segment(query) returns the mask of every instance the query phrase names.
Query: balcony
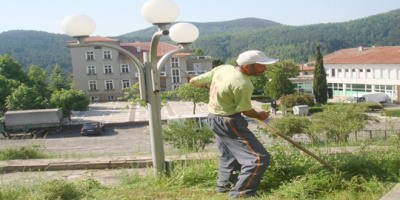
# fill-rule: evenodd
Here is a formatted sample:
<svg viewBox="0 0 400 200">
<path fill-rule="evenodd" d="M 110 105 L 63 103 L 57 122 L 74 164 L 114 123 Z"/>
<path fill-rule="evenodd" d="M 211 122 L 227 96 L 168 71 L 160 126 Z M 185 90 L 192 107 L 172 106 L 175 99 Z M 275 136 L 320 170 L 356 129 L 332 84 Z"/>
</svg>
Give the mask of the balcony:
<svg viewBox="0 0 400 200">
<path fill-rule="evenodd" d="M 212 58 L 212 56 L 189 56 L 188 55 L 187 60 L 211 60 Z"/>
<path fill-rule="evenodd" d="M 187 71 L 187 73 L 193 76 L 197 76 L 205 73 L 207 71 L 205 70 L 200 70 L 196 71 Z"/>
</svg>

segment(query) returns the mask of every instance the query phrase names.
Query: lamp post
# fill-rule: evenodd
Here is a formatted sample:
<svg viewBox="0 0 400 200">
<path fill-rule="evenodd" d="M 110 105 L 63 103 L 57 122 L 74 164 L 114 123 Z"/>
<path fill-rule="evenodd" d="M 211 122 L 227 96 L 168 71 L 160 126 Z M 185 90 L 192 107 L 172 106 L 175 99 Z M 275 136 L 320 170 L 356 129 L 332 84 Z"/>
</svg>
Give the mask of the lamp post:
<svg viewBox="0 0 400 200">
<path fill-rule="evenodd" d="M 116 50 L 128 56 L 136 66 L 139 77 L 140 95 L 142 100 L 147 101 L 149 112 L 149 124 L 151 137 L 152 153 L 154 172 L 157 176 L 161 174 L 165 171 L 165 159 L 162 132 L 161 109 L 160 84 L 160 70 L 167 60 L 174 54 L 184 52 L 194 52 L 188 48 L 188 44 L 196 40 L 199 34 L 198 28 L 189 23 L 180 23 L 173 25 L 168 31 L 166 26 L 172 23 L 179 15 L 179 7 L 171 0 L 148 0 L 142 7 L 141 12 L 143 17 L 152 24 L 158 26 L 158 31 L 154 33 L 151 42 L 150 53 L 143 53 L 143 64 L 133 54 L 117 45 L 96 42 L 92 43 L 85 43 L 84 39 L 94 32 L 95 28 L 94 21 L 88 17 L 83 15 L 75 15 L 67 17 L 62 23 L 62 27 L 65 33 L 77 39 L 79 43 L 67 45 L 71 48 L 102 46 Z M 181 48 L 165 54 L 158 62 L 157 57 L 157 48 L 160 38 L 165 35 L 170 35 L 171 39 L 180 44 Z"/>
</svg>

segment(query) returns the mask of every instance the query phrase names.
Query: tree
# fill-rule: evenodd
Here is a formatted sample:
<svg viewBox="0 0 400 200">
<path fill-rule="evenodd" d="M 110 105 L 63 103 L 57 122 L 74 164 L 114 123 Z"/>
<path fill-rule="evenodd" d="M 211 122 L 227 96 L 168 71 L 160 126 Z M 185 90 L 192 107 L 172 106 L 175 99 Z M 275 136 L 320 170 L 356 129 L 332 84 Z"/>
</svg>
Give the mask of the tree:
<svg viewBox="0 0 400 200">
<path fill-rule="evenodd" d="M 315 63 L 313 84 L 313 87 L 314 95 L 317 103 L 326 104 L 328 99 L 327 92 L 328 87 L 327 82 L 325 69 L 323 63 L 323 57 L 321 54 L 319 45 L 316 46 Z"/>
<path fill-rule="evenodd" d="M 252 81 L 254 88 L 254 90 L 263 90 L 268 81 L 269 81 L 267 75 L 266 77 L 266 73 L 261 74 L 263 75 L 257 77 L 255 76 L 251 76 L 250 78 Z"/>
<path fill-rule="evenodd" d="M 192 84 L 189 83 L 182 85 L 175 91 L 169 91 L 167 92 L 167 96 L 174 98 L 178 98 L 182 101 L 191 101 L 193 104 L 193 114 L 195 114 L 196 108 L 196 104 L 203 102 L 204 103 L 208 103 L 209 99 L 209 90 L 195 86 Z"/>
<path fill-rule="evenodd" d="M 30 88 L 24 84 L 22 84 L 6 98 L 6 108 L 9 110 L 24 110 L 37 109 L 41 109 L 45 108 L 45 105 L 44 100 L 40 93 L 35 90 L 36 89 Z"/>
<path fill-rule="evenodd" d="M 44 100 L 48 100 L 50 96 L 50 92 L 48 89 L 48 85 L 46 81 L 47 81 L 48 75 L 46 71 L 45 71 L 41 68 L 37 66 L 31 66 L 29 70 L 28 77 L 29 79 L 28 86 L 34 89 L 41 94 Z"/>
<path fill-rule="evenodd" d="M 67 82 L 61 69 L 58 64 L 56 64 L 53 70 L 53 74 L 50 75 L 50 90 L 57 90 L 59 91 L 63 89 L 69 89 L 70 87 Z"/>
<path fill-rule="evenodd" d="M 19 88 L 17 87 L 21 84 L 17 81 L 12 79 L 8 79 L 4 76 L 1 76 L 0 74 L 0 111 L 6 111 L 6 98 L 10 95 L 11 95 L 14 89 Z"/>
<path fill-rule="evenodd" d="M 22 70 L 22 66 L 15 62 L 13 60 L 9 55 L 5 54 L 4 57 L 1 57 L 0 55 L 0 75 L 5 76 L 5 78 L 9 79 L 13 79 L 20 82 L 21 83 L 25 83 L 28 81 L 28 77 L 26 73 Z"/>
<path fill-rule="evenodd" d="M 283 74 L 282 69 L 277 69 L 274 74 L 271 81 L 267 83 L 264 89 L 264 93 L 268 96 L 274 99 L 278 99 L 284 94 L 291 94 L 295 92 L 294 86 L 284 73 Z"/>
<path fill-rule="evenodd" d="M 298 76 L 300 71 L 299 68 L 294 61 L 295 60 L 283 60 L 270 65 L 267 65 L 267 71 L 265 72 L 267 77 L 270 78 L 271 78 L 278 69 L 283 69 L 283 73 L 289 78 L 293 78 Z"/>
<path fill-rule="evenodd" d="M 221 59 L 213 58 L 212 59 L 212 66 L 213 68 L 224 64 L 224 63 Z"/>
<path fill-rule="evenodd" d="M 311 121 L 304 115 L 300 116 L 290 115 L 280 118 L 273 118 L 271 121 L 272 126 L 278 130 L 281 133 L 287 136 L 292 137 L 297 134 L 302 134 L 302 133 L 306 134 L 313 143 L 317 142 L 318 141 L 318 137 L 317 137 L 313 134 L 309 132 L 308 133 L 308 128 L 311 124 Z M 276 134 L 272 134 L 273 137 L 276 137 Z M 271 131 L 267 130 L 267 131 L 272 133 Z"/>
<path fill-rule="evenodd" d="M 55 108 L 62 108 L 64 116 L 70 116 L 72 111 L 83 111 L 88 110 L 90 102 L 89 98 L 81 91 L 79 90 L 72 89 L 68 90 L 62 89 L 59 91 L 55 91 L 51 97 L 50 102 L 52 107 Z"/>
<path fill-rule="evenodd" d="M 368 122 L 371 117 L 364 113 L 369 109 L 365 104 L 351 103 L 340 103 L 336 104 L 327 106 L 328 105 L 323 106 L 323 111 L 312 115 L 311 120 L 312 122 L 307 132 L 311 132 L 315 134 L 324 133 L 326 134 L 326 138 L 331 139 L 338 143 L 341 142 L 348 142 L 348 140 L 350 133 L 361 130 Z"/>
<path fill-rule="evenodd" d="M 202 48 L 196 48 L 194 54 L 194 55 L 199 56 L 206 55 L 206 54 Z"/>
</svg>

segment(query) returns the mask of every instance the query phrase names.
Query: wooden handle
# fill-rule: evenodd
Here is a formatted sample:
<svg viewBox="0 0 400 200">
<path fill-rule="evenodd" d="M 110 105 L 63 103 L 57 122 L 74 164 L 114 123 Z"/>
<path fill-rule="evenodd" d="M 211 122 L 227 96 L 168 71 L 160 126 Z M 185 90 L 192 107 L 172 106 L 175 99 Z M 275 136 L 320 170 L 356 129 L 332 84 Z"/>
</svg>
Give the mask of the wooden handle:
<svg viewBox="0 0 400 200">
<path fill-rule="evenodd" d="M 278 135 L 294 145 L 317 160 L 326 166 L 333 170 L 337 172 L 340 172 L 340 170 L 333 166 L 316 155 L 311 152 L 307 149 L 297 143 L 290 138 L 276 130 L 275 129 L 264 122 L 258 119 L 254 118 L 252 118 L 256 121 L 261 125 L 267 128 Z"/>
</svg>

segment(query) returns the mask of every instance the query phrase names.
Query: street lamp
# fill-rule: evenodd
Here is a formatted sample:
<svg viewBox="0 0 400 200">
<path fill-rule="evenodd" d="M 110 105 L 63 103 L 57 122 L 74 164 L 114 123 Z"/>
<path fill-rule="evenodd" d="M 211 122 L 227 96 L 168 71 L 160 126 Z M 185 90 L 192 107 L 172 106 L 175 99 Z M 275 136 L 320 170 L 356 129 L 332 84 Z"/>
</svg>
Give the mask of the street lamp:
<svg viewBox="0 0 400 200">
<path fill-rule="evenodd" d="M 149 123 L 151 138 L 153 165 L 155 174 L 160 176 L 165 170 L 165 159 L 162 132 L 161 109 L 160 84 L 160 72 L 161 68 L 164 64 L 173 54 L 185 52 L 194 52 L 187 46 L 198 38 L 199 33 L 198 29 L 194 25 L 187 23 L 180 23 L 173 25 L 168 31 L 166 26 L 172 23 L 179 15 L 179 7 L 171 0 L 148 0 L 142 7 L 141 12 L 143 17 L 148 21 L 158 27 L 158 31 L 154 33 L 151 42 L 150 53 L 144 52 L 143 57 L 143 64 L 130 52 L 116 45 L 96 42 L 94 43 L 85 43 L 84 39 L 94 32 L 95 26 L 94 21 L 88 17 L 83 15 L 74 15 L 66 18 L 61 25 L 65 33 L 77 39 L 79 43 L 73 44 L 68 44 L 69 48 L 89 47 L 100 46 L 107 47 L 118 51 L 129 57 L 135 64 L 137 68 L 139 77 L 140 93 L 141 99 L 147 101 L 149 112 Z M 165 35 L 170 35 L 171 39 L 180 44 L 181 48 L 170 52 L 165 55 L 159 60 L 157 60 L 157 48 L 160 38 Z"/>
</svg>

